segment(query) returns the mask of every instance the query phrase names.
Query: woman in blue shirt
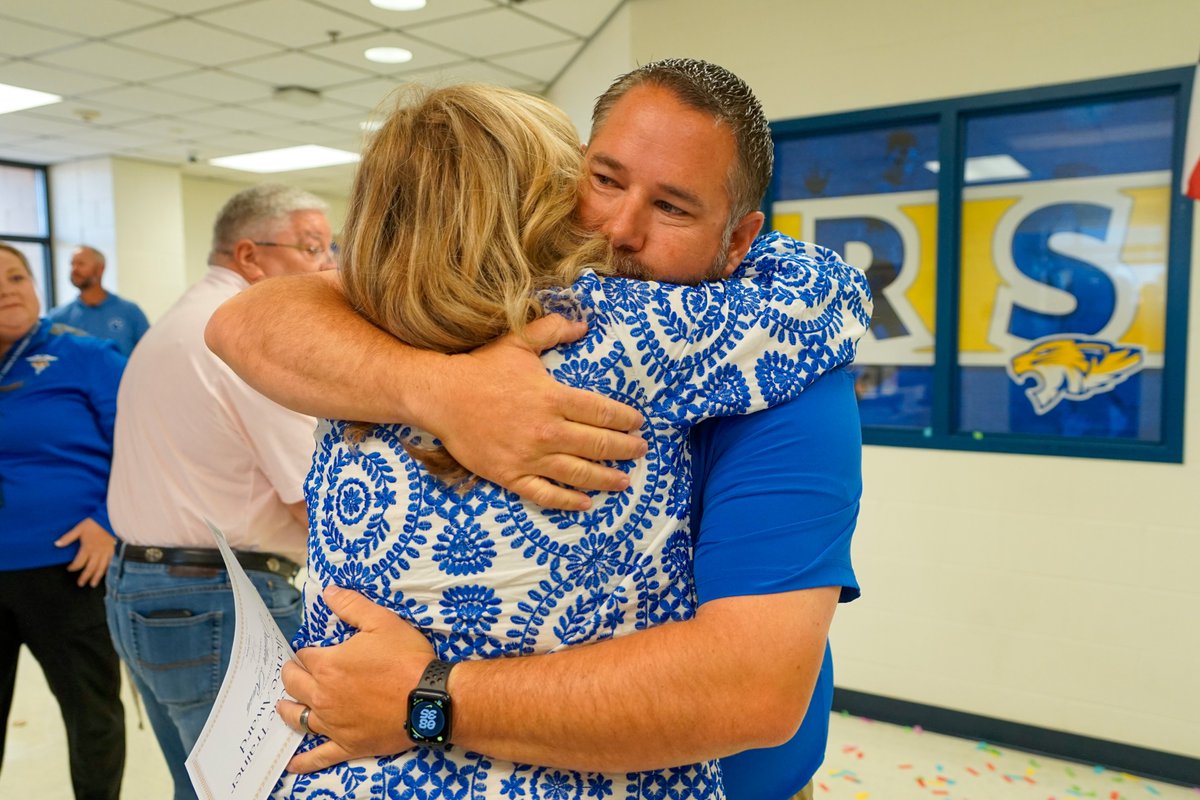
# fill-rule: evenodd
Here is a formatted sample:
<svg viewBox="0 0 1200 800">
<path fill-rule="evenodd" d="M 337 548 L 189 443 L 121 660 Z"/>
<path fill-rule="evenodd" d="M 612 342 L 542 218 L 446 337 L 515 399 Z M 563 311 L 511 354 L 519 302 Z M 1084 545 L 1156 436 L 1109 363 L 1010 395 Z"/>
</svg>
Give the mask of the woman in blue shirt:
<svg viewBox="0 0 1200 800">
<path fill-rule="evenodd" d="M 25 644 L 39 663 L 59 703 L 67 732 L 71 775 L 76 799 L 118 800 L 124 761 L 124 716 L 120 696 L 119 664 L 105 622 L 102 580 L 115 547 L 106 508 L 117 390 L 126 359 L 111 344 L 41 318 L 31 270 L 22 252 L 0 242 L 0 540 L 4 552 L 0 572 L 0 757 L 3 752 L 20 647 Z"/>
</svg>

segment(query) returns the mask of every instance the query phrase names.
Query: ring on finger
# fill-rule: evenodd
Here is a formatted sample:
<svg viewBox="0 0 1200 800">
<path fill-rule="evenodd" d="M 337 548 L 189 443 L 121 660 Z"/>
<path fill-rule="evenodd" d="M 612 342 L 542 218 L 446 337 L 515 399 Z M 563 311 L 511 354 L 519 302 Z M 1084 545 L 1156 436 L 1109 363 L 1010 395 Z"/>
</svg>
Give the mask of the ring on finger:
<svg viewBox="0 0 1200 800">
<path fill-rule="evenodd" d="M 299 721 L 299 725 L 302 731 L 307 735 L 312 735 L 313 733 L 308 724 L 311 711 L 311 707 L 305 706 L 300 714 Z"/>
</svg>

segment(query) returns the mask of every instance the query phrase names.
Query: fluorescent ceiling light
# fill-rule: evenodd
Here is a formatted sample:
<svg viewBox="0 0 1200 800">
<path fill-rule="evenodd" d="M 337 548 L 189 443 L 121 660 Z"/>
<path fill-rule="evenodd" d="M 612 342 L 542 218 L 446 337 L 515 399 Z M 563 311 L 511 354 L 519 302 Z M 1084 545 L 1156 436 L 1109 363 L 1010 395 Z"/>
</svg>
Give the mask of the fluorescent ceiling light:
<svg viewBox="0 0 1200 800">
<path fill-rule="evenodd" d="M 406 49 L 398 47 L 373 47 L 364 51 L 364 55 L 368 60 L 379 63 L 394 64 L 405 63 L 413 59 L 413 53 Z"/>
<path fill-rule="evenodd" d="M 427 0 L 370 0 L 372 6 L 388 10 L 405 11 L 418 10 L 425 7 Z"/>
<path fill-rule="evenodd" d="M 970 183 L 1011 179 L 1026 179 L 1031 176 L 1031 172 L 1019 162 L 1007 154 L 969 158 L 965 160 L 964 170 L 964 183 Z M 931 172 L 938 173 L 941 165 L 936 161 L 928 161 L 924 166 Z"/>
<path fill-rule="evenodd" d="M 208 161 L 212 165 L 256 173 L 273 173 L 352 163 L 359 161 L 359 154 L 316 145 L 304 145 L 280 149 L 215 158 Z"/>
<path fill-rule="evenodd" d="M 383 126 L 384 122 L 383 120 L 367 120 L 359 123 L 360 130 L 370 133 L 380 130 Z"/>
<path fill-rule="evenodd" d="M 0 114 L 14 112 L 60 102 L 62 101 L 62 96 L 5 84 L 0 84 Z"/>
</svg>

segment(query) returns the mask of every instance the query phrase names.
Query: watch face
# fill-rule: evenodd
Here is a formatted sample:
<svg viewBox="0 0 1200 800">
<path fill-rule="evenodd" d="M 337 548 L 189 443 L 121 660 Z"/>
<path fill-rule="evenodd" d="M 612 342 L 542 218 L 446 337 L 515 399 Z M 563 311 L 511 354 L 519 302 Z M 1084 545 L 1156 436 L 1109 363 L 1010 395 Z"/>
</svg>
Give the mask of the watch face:
<svg viewBox="0 0 1200 800">
<path fill-rule="evenodd" d="M 446 729 L 446 710 L 441 699 L 419 699 L 411 705 L 409 724 L 410 732 L 413 739 L 434 742 L 444 742 Z"/>
</svg>

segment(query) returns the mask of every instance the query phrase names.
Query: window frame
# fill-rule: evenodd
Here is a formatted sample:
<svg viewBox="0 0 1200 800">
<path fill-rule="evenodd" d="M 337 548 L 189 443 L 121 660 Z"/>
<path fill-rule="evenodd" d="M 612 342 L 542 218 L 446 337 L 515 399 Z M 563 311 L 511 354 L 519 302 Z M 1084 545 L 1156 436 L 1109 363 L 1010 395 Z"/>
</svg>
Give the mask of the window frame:
<svg viewBox="0 0 1200 800">
<path fill-rule="evenodd" d="M 1194 202 L 1177 189 L 1182 175 L 1187 119 L 1195 71 L 1191 66 L 1139 74 L 939 100 L 773 122 L 770 126 L 776 145 L 790 138 L 832 134 L 888 125 L 936 122 L 939 132 L 938 155 L 943 166 L 937 177 L 937 235 L 931 425 L 924 430 L 863 426 L 863 444 L 965 451 L 1027 454 L 1182 463 L 1186 380 L 1187 337 Z M 1044 437 L 1019 433 L 990 433 L 985 436 L 955 429 L 959 414 L 958 314 L 961 249 L 960 233 L 967 120 L 981 113 L 1023 112 L 1090 102 L 1111 102 L 1152 96 L 1175 96 L 1176 108 L 1172 152 L 1166 276 L 1167 294 L 1165 308 L 1161 438 L 1154 442 L 1121 440 L 1102 437 Z M 771 229 L 780 178 L 778 172 L 773 178 L 763 205 L 767 229 Z"/>
<path fill-rule="evenodd" d="M 37 174 L 39 178 L 43 204 L 45 236 L 33 236 L 25 234 L 16 234 L 0 230 L 0 240 L 15 243 L 40 245 L 43 252 L 42 263 L 43 267 L 42 284 L 44 295 L 42 299 L 47 313 L 57 305 L 55 279 L 53 243 L 53 220 L 50 212 L 51 204 L 48 170 L 48 165 L 14 161 L 0 157 L 0 167 L 9 167 L 29 170 Z"/>
</svg>

